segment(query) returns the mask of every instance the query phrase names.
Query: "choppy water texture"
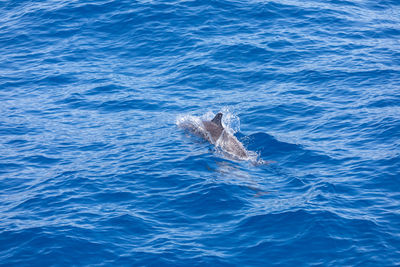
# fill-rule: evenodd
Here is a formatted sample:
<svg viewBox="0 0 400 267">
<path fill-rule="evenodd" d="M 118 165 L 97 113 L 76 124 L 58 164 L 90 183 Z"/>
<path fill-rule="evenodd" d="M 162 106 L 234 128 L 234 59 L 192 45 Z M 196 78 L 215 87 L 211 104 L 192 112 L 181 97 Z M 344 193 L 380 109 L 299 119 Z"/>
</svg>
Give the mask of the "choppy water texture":
<svg viewBox="0 0 400 267">
<path fill-rule="evenodd" d="M 0 1 L 0 264 L 9 266 L 36 265 L 172 265 L 185 266 L 224 265 L 261 265 L 392 266 L 400 263 L 400 1 L 374 1 L 298 0 L 267 1 Z M 247 150 L 256 152 L 260 159 L 277 162 L 267 165 L 258 165 L 226 157 L 211 145 L 177 127 L 176 120 L 181 116 L 208 116 L 220 111 L 233 120 L 230 126 Z"/>
</svg>

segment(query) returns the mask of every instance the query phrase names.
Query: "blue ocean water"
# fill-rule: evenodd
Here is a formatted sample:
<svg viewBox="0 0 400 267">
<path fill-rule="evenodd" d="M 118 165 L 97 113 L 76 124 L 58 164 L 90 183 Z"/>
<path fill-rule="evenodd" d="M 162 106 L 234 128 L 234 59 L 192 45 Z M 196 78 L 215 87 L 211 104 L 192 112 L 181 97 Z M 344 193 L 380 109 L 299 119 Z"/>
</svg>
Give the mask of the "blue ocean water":
<svg viewBox="0 0 400 267">
<path fill-rule="evenodd" d="M 227 1 L 67 1 L 22 1 L 0 1 L 0 266 L 96 265 L 101 266 L 203 266 L 207 264 L 217 266 L 321 265 L 326 266 L 394 266 L 400 263 L 400 2 L 395 0 Z M 184 116 L 202 117 L 221 111 L 234 121 L 230 126 L 247 149 L 271 164 L 262 165 L 246 160 L 235 160 L 219 153 L 214 146 L 188 134 L 176 125 L 177 118 Z"/>
</svg>

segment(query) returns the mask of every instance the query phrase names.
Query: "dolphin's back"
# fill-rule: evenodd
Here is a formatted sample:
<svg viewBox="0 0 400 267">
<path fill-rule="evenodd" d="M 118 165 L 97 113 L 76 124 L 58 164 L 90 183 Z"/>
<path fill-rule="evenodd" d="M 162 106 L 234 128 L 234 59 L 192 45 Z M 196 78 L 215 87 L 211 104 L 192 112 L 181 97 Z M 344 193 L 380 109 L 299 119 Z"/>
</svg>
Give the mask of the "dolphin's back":
<svg viewBox="0 0 400 267">
<path fill-rule="evenodd" d="M 250 156 L 247 151 L 241 142 L 232 134 L 224 128 L 221 121 L 222 113 L 218 113 L 211 121 L 202 121 L 199 119 L 189 119 L 185 121 L 179 123 L 180 127 L 181 127 L 207 140 L 211 143 L 217 147 L 221 148 L 221 150 L 239 159 L 246 159 Z"/>
</svg>

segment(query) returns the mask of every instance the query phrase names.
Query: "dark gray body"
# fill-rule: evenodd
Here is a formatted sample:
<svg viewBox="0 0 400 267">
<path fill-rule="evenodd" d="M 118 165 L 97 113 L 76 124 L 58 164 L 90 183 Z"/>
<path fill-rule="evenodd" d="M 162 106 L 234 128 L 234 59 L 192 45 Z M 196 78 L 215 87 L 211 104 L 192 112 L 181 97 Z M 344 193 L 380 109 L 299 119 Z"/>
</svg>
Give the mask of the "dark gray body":
<svg viewBox="0 0 400 267">
<path fill-rule="evenodd" d="M 178 126 L 194 134 L 203 138 L 211 143 L 224 152 L 238 159 L 245 160 L 249 160 L 249 154 L 242 144 L 238 140 L 238 139 L 223 127 L 221 120 L 223 115 L 222 113 L 218 113 L 211 121 L 202 121 L 197 119 L 193 117 L 189 117 L 188 119 L 178 122 Z"/>
</svg>

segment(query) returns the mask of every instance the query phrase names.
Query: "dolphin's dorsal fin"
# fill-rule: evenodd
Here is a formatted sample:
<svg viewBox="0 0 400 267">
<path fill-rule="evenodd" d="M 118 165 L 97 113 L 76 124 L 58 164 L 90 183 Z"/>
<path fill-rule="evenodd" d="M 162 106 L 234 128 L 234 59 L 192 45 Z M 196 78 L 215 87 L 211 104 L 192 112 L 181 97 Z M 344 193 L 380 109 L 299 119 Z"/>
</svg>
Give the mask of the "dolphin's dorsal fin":
<svg viewBox="0 0 400 267">
<path fill-rule="evenodd" d="M 221 127 L 223 127 L 221 122 L 222 116 L 224 114 L 220 113 L 217 113 L 216 115 L 211 121 Z"/>
</svg>

